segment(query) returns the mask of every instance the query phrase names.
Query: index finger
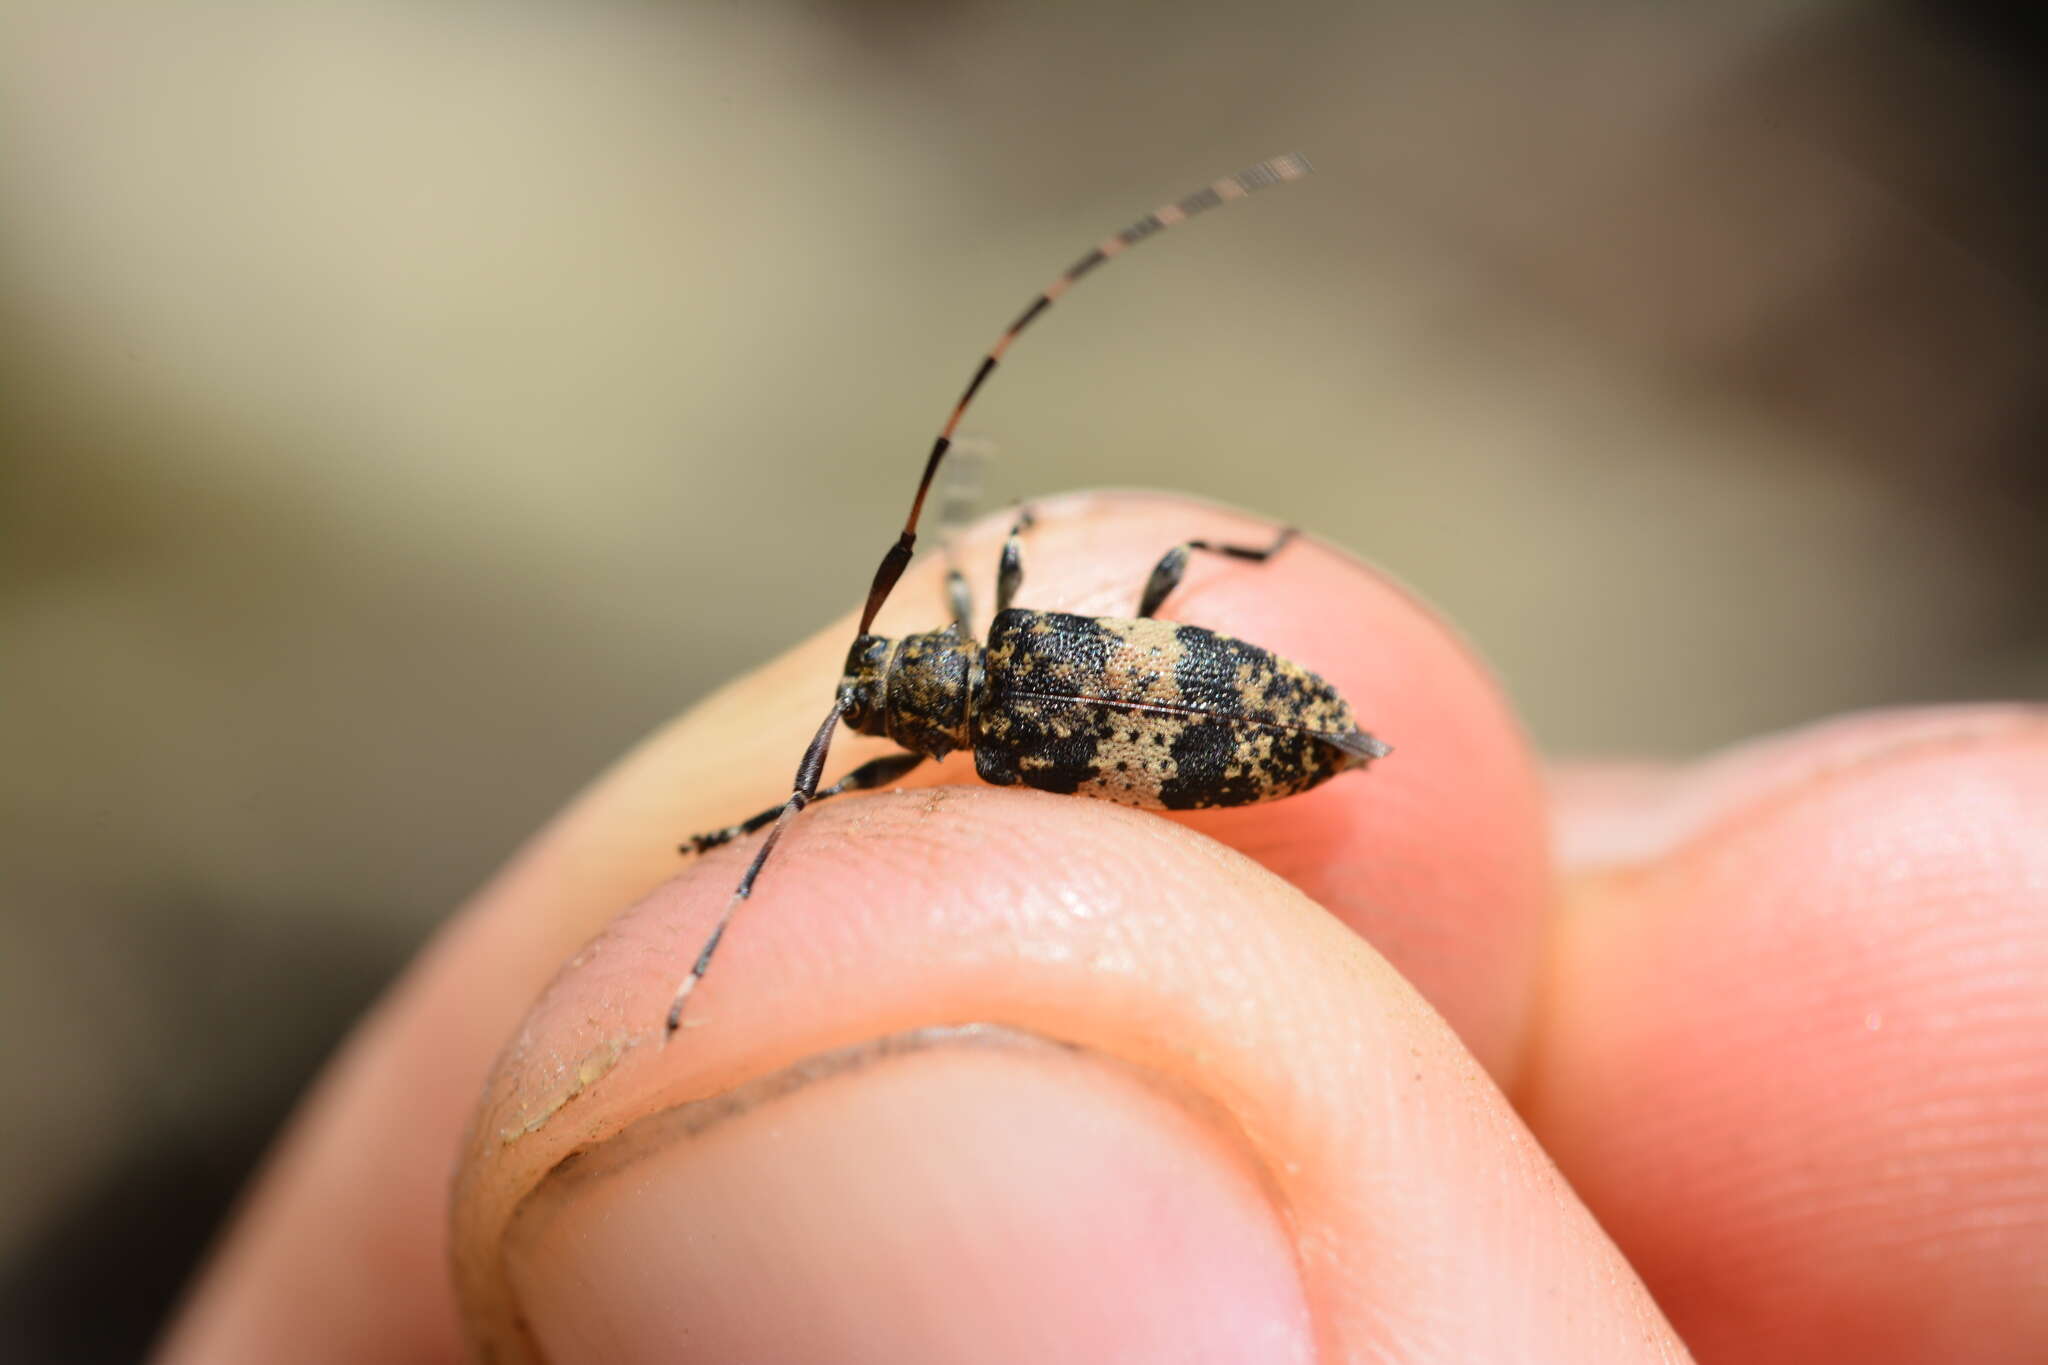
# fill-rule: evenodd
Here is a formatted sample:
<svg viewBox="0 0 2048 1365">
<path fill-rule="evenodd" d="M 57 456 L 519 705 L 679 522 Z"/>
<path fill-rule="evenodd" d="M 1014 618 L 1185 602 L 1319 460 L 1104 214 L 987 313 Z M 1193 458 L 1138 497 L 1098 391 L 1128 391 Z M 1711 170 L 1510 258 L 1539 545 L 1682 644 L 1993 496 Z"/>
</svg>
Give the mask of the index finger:
<svg viewBox="0 0 2048 1365">
<path fill-rule="evenodd" d="M 853 625 L 849 618 L 711 699 L 656 735 L 583 794 L 447 927 L 360 1031 L 304 1108 L 170 1344 L 173 1358 L 264 1359 L 323 1340 L 337 1358 L 456 1357 L 461 1338 L 446 1278 L 446 1173 L 491 1060 L 555 969 L 612 916 L 674 873 L 677 837 L 724 825 L 784 798 L 793 762 L 829 702 Z M 1263 565 L 1199 561 L 1161 612 L 1263 645 L 1320 673 L 1344 693 L 1363 724 L 1398 750 L 1376 767 L 1275 805 L 1174 816 L 1264 863 L 1367 937 L 1422 991 L 1498 1078 L 1520 1050 L 1549 883 L 1535 767 L 1496 688 L 1453 632 L 1404 590 L 1341 553 L 1305 539 Z M 1025 605 L 1130 616 L 1148 571 L 1166 549 L 1190 537 L 1255 542 L 1270 538 L 1270 525 L 1186 500 L 1156 495 L 1081 495 L 1040 504 L 1026 564 Z M 928 560 L 909 572 L 877 628 L 898 635 L 941 619 L 941 567 Z M 1004 526 L 998 518 L 965 537 L 959 552 L 985 591 Z M 827 778 L 865 757 L 867 741 L 841 747 Z M 957 758 L 935 774 L 942 781 L 966 777 Z"/>
</svg>

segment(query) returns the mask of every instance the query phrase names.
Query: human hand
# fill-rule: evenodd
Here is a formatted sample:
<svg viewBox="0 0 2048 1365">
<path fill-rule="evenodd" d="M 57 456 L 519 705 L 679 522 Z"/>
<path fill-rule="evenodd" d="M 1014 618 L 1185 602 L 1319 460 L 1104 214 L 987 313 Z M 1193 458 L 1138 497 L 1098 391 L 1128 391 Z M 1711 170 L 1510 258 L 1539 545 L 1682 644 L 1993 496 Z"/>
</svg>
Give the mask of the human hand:
<svg viewBox="0 0 2048 1365">
<path fill-rule="evenodd" d="M 1283 803 L 1162 818 L 1086 801 L 974 786 L 962 755 L 895 795 L 843 798 L 805 813 L 743 911 L 675 1042 L 661 1042 L 667 997 L 737 877 L 746 845 L 675 867 L 674 842 L 779 801 L 852 633 L 843 623 L 699 706 L 592 787 L 445 931 L 329 1070 L 167 1349 L 169 1360 L 449 1360 L 462 1355 L 450 1256 L 472 1325 L 504 1359 L 634 1359 L 1623 1360 L 1684 1358 L 1658 1304 L 1701 1360 L 2023 1361 L 2048 1354 L 2048 714 L 2016 707 L 1859 717 L 1677 772 L 1581 772 L 1547 790 L 1496 689 L 1442 622 L 1369 569 L 1306 540 L 1266 564 L 1198 563 L 1163 612 L 1266 645 L 1333 680 L 1395 756 Z M 1245 518 L 1162 497 L 1089 497 L 1041 503 L 1022 600 L 1092 614 L 1127 614 L 1153 560 L 1187 535 L 1258 538 Z M 909 574 L 880 628 L 923 629 L 939 615 L 936 565 Z M 966 565 L 989 566 L 1002 528 L 988 522 L 962 548 Z M 868 756 L 870 741 L 842 741 L 832 773 Z M 451 1246 L 447 1161 L 462 1151 Z"/>
</svg>

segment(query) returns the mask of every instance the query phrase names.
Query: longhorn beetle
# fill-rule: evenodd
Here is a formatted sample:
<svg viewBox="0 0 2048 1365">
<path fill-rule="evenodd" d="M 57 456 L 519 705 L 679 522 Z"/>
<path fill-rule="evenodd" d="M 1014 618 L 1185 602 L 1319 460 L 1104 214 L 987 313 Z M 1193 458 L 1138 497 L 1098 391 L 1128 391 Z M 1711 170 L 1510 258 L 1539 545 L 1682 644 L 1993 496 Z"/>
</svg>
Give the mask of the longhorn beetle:
<svg viewBox="0 0 2048 1365">
<path fill-rule="evenodd" d="M 672 1000 L 664 1037 L 674 1036 L 690 994 L 703 977 L 726 930 L 792 819 L 812 801 L 889 785 L 926 760 L 968 747 L 982 780 L 1165 810 L 1240 805 L 1292 795 L 1389 753 L 1388 747 L 1357 727 L 1343 698 L 1322 678 L 1259 647 L 1196 627 L 1154 619 L 1155 611 L 1180 581 L 1191 550 L 1262 562 L 1289 543 L 1291 528 L 1260 547 L 1191 540 L 1169 549 L 1149 577 L 1134 619 L 1096 618 L 1012 607 L 1022 575 L 1021 538 L 1031 523 L 1028 511 L 1016 521 L 1000 555 L 995 616 L 985 643 L 970 637 L 966 586 L 956 568 L 948 577 L 954 620 L 943 630 L 892 640 L 869 633 L 877 614 L 910 561 L 922 508 L 965 410 L 1020 333 L 1083 276 L 1133 245 L 1210 208 L 1309 173 L 1303 157 L 1288 155 L 1260 163 L 1148 214 L 1083 255 L 1025 309 L 985 354 L 930 450 L 902 531 L 878 565 L 833 704 L 804 753 L 787 803 L 728 828 L 693 838 L 683 850 L 701 852 L 773 823 Z M 863 764 L 821 792 L 821 774 L 833 733 L 842 721 L 858 733 L 890 737 L 905 751 Z"/>
</svg>

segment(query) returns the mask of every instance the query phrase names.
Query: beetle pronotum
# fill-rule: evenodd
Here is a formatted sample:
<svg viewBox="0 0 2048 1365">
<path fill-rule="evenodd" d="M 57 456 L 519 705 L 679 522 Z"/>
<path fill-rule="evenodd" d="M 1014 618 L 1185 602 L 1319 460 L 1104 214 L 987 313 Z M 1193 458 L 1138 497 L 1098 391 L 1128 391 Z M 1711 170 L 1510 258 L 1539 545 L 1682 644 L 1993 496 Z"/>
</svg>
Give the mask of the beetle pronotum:
<svg viewBox="0 0 2048 1365">
<path fill-rule="evenodd" d="M 982 359 L 931 448 L 901 533 L 876 570 L 833 704 L 803 754 L 788 801 L 735 826 L 694 838 L 685 850 L 703 851 L 768 825 L 769 829 L 672 1000 L 664 1036 L 672 1036 L 729 925 L 791 821 L 808 804 L 837 794 L 886 786 L 926 760 L 968 747 L 983 780 L 1170 810 L 1244 804 L 1292 795 L 1390 752 L 1357 726 L 1337 690 L 1312 673 L 1261 648 L 1193 626 L 1157 620 L 1153 614 L 1180 580 L 1191 550 L 1261 562 L 1286 545 L 1291 529 L 1258 547 L 1190 540 L 1167 551 L 1145 585 L 1135 619 L 1097 618 L 1012 608 L 1022 574 L 1021 539 L 1030 515 L 1020 517 L 1001 551 L 995 617 L 985 643 L 970 636 L 964 579 L 950 574 L 954 619 L 945 629 L 892 641 L 869 633 L 877 614 L 910 561 L 924 504 L 964 412 L 1018 335 L 1078 280 L 1127 248 L 1212 207 L 1309 173 L 1305 159 L 1291 154 L 1264 161 L 1150 213 L 1092 249 L 1064 272 L 1017 317 Z M 858 733 L 888 736 L 905 750 L 863 764 L 823 792 L 818 787 L 832 736 L 842 720 Z"/>
</svg>

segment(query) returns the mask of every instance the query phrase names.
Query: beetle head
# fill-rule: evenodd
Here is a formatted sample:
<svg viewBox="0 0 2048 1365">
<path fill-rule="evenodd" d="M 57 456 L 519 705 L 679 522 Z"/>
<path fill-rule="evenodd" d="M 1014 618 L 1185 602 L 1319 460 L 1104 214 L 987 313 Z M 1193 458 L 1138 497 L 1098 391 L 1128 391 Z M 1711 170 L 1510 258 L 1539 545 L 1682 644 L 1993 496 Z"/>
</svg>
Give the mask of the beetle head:
<svg viewBox="0 0 2048 1365">
<path fill-rule="evenodd" d="M 848 653 L 840 686 L 842 716 L 848 727 L 859 733 L 877 735 L 886 733 L 885 685 L 893 652 L 893 641 L 877 635 L 861 635 L 855 640 Z"/>
</svg>

